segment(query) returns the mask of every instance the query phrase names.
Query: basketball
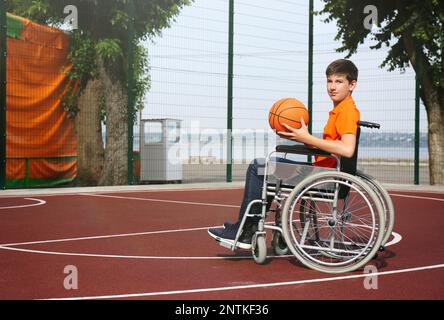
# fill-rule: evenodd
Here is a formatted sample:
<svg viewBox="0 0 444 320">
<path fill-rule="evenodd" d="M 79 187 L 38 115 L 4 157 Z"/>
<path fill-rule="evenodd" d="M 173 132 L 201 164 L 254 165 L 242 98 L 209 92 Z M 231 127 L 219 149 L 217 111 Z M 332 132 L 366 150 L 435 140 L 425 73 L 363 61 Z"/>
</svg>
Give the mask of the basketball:
<svg viewBox="0 0 444 320">
<path fill-rule="evenodd" d="M 308 111 L 304 104 L 298 100 L 293 98 L 284 98 L 274 103 L 269 112 L 269 123 L 271 128 L 276 131 L 276 133 L 281 131 L 285 132 L 289 132 L 283 125 L 284 123 L 296 129 L 301 128 L 301 116 L 307 125 L 309 121 L 309 116 Z"/>
</svg>

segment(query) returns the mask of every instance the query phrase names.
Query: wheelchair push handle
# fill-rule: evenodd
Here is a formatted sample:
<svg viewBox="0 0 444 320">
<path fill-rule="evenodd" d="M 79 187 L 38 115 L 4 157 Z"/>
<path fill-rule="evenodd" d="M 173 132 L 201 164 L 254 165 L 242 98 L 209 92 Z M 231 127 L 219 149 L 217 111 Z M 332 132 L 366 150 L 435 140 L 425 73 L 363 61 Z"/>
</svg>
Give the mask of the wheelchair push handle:
<svg viewBox="0 0 444 320">
<path fill-rule="evenodd" d="M 358 126 L 363 127 L 369 128 L 373 128 L 380 129 L 380 124 L 371 122 L 363 121 L 359 121 L 358 124 Z"/>
</svg>

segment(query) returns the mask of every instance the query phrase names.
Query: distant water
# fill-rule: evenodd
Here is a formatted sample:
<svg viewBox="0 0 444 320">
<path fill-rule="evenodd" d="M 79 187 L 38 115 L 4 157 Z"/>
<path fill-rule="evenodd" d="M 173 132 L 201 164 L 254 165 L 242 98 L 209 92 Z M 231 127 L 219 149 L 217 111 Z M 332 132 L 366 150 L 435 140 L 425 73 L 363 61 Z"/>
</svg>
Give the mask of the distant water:
<svg viewBox="0 0 444 320">
<path fill-rule="evenodd" d="M 169 146 L 175 146 L 175 154 L 180 153 L 180 158 L 184 160 L 190 157 L 213 157 L 218 160 L 221 159 L 226 159 L 227 155 L 226 150 L 226 141 L 221 138 L 205 139 L 201 139 L 199 144 L 199 139 L 189 139 L 182 137 L 179 144 L 169 144 Z M 273 150 L 275 145 L 285 143 L 285 140 L 275 139 L 258 139 L 254 140 L 240 139 L 233 139 L 233 159 L 248 161 L 258 157 L 264 157 Z M 402 146 L 403 147 L 393 146 L 386 146 L 382 147 L 370 146 L 359 146 L 359 159 L 385 159 L 392 160 L 396 159 L 407 160 L 414 160 L 414 147 Z M 427 161 L 429 157 L 428 148 L 421 147 L 419 151 L 420 160 Z M 134 140 L 134 150 L 139 151 L 139 140 L 137 135 Z M 150 141 L 159 141 L 160 139 L 155 138 Z M 176 149 L 179 145 L 179 150 Z"/>
<path fill-rule="evenodd" d="M 359 158 L 362 159 L 414 159 L 414 148 L 392 147 L 359 147 Z M 419 156 L 420 160 L 424 160 L 425 161 L 429 159 L 428 148 L 419 148 Z"/>
<path fill-rule="evenodd" d="M 414 160 L 414 148 L 385 147 L 360 147 L 358 155 L 360 159 L 385 159 L 392 160 L 396 159 L 405 160 Z M 234 148 L 233 156 L 233 160 L 252 159 L 251 154 L 252 148 L 248 148 L 244 151 L 240 148 Z M 429 159 L 428 148 L 419 148 L 419 156 L 420 160 L 426 161 Z M 263 154 L 259 154 L 259 156 L 263 156 Z"/>
</svg>

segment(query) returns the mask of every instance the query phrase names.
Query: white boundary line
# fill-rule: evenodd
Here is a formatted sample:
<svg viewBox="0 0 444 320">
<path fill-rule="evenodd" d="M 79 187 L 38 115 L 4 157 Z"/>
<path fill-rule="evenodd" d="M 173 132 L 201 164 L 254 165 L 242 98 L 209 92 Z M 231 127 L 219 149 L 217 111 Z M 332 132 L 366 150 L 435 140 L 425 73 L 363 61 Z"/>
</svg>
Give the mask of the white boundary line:
<svg viewBox="0 0 444 320">
<path fill-rule="evenodd" d="M 38 241 L 6 244 L 0 244 L 0 249 L 14 251 L 39 254 L 57 255 L 74 256 L 87 257 L 110 258 L 129 259 L 174 260 L 221 260 L 252 259 L 252 256 L 226 256 L 222 257 L 208 256 L 146 256 L 120 255 L 99 254 L 91 253 L 82 253 L 60 252 L 19 248 L 14 248 L 12 247 L 37 244 L 42 244 L 66 242 L 105 239 L 123 237 L 139 236 L 172 233 L 183 232 L 200 231 L 207 230 L 212 227 L 197 227 L 199 228 L 181 229 L 144 232 L 138 233 L 122 234 L 98 236 L 85 237 Z M 391 242 L 387 243 L 386 247 L 394 245 L 402 240 L 402 236 L 394 232 L 392 232 L 394 237 Z M 268 258 L 283 258 L 292 257 L 292 255 L 286 255 L 282 256 L 268 256 Z"/>
<path fill-rule="evenodd" d="M 64 196 L 81 196 L 100 197 L 122 199 L 157 202 L 172 203 L 194 205 L 201 205 L 225 207 L 234 208 L 239 208 L 240 206 L 229 205 L 219 204 L 213 204 L 194 202 L 167 200 L 147 198 L 129 197 L 108 195 L 119 191 L 114 191 L 110 192 L 104 191 L 101 192 L 97 191 L 98 192 L 91 193 L 81 192 L 77 193 L 57 194 L 53 194 L 41 195 L 45 197 Z M 207 189 L 190 189 L 168 190 L 146 190 L 128 191 L 126 190 L 121 193 L 128 193 L 141 192 L 145 193 L 162 192 L 199 191 L 229 190 L 242 189 L 240 188 L 225 188 L 223 189 L 209 188 Z M 444 199 L 431 197 L 418 196 L 394 193 L 389 192 L 390 196 L 418 199 L 429 200 L 435 201 L 444 202 Z M 42 205 L 46 204 L 46 201 L 40 199 L 28 198 L 23 199 L 40 202 L 39 203 L 30 205 L 15 206 L 7 207 L 0 207 L 0 210 L 12 209 L 30 207 Z M 10 196 L 0 197 L 0 198 L 17 198 L 22 196 L 16 196 L 12 195 Z M 418 193 L 413 191 L 403 191 L 401 192 L 414 193 Z M 105 194 L 98 194 L 100 193 L 107 193 Z"/>
<path fill-rule="evenodd" d="M 10 206 L 6 207 L 0 207 L 0 211 L 1 210 L 24 208 L 38 206 L 46 204 L 46 201 L 39 199 L 28 198 L 24 198 L 25 200 L 36 201 L 37 203 L 25 205 Z"/>
<path fill-rule="evenodd" d="M 233 290 L 267 287 L 284 286 L 342 280 L 360 278 L 368 276 L 367 274 L 354 275 L 319 279 L 314 279 L 285 282 L 239 286 L 212 288 L 156 292 L 133 294 L 113 295 L 70 298 L 58 298 L 55 300 L 80 300 L 130 298 L 165 295 L 184 294 Z M 160 257 L 126 256 L 99 255 L 93 254 L 82 254 L 42 251 L 14 248 L 9 247 L 21 245 L 49 243 L 75 241 L 107 238 L 166 233 L 203 230 L 207 230 L 207 226 L 202 228 L 181 229 L 128 234 L 88 237 L 53 240 L 38 241 L 8 244 L 0 245 L 0 249 L 9 250 L 58 255 L 90 256 L 99 257 L 119 257 L 145 259 L 190 259 L 208 259 L 208 257 Z M 216 206 L 236 208 L 240 206 L 179 201 L 116 196 L 89 194 L 82 194 L 80 195 L 133 200 L 150 201 L 197 205 Z M 443 268 L 443 264 L 421 267 L 374 273 L 371 276 L 376 276 L 418 271 Z M 413 196 L 394 194 L 390 194 L 394 196 L 432 200 L 444 201 L 443 199 L 427 197 Z M 400 241 L 402 237 L 395 234 L 395 238 L 387 245 L 392 245 Z M 26 206 L 34 206 L 46 203 L 45 201 L 37 199 L 26 198 L 24 199 L 37 201 L 40 203 Z M 248 257 L 211 257 L 219 259 L 243 259 Z"/>
<path fill-rule="evenodd" d="M 26 190 L 8 190 L 0 192 L 0 198 L 22 198 L 28 196 L 46 197 L 61 196 L 73 196 L 81 194 L 108 194 L 145 193 L 172 192 L 205 191 L 212 191 L 235 190 L 244 189 L 244 182 L 234 182 L 229 185 L 222 183 L 220 185 L 216 184 L 209 184 L 208 187 L 201 186 L 205 184 L 186 184 L 179 186 L 182 188 L 167 187 L 164 185 L 154 185 L 147 187 L 136 188 L 130 187 L 122 187 L 118 188 L 114 187 L 85 187 L 69 188 L 65 189 L 61 188 L 56 189 Z M 390 194 L 393 192 L 414 193 L 439 194 L 444 194 L 444 188 L 437 188 L 436 190 L 418 189 L 412 189 L 417 186 L 408 186 L 409 188 L 404 189 L 395 187 L 398 185 L 386 185 L 385 188 Z"/>
<path fill-rule="evenodd" d="M 397 233 L 392 231 L 392 234 L 394 238 L 389 242 L 387 242 L 384 246 L 384 247 L 388 247 L 396 244 L 402 240 L 402 236 L 401 235 Z"/>
<path fill-rule="evenodd" d="M 197 256 L 142 256 L 120 255 L 95 254 L 81 253 L 73 253 L 61 252 L 47 251 L 26 249 L 6 247 L 2 246 L 0 249 L 4 250 L 38 254 L 70 256 L 86 257 L 105 258 L 131 259 L 150 260 L 238 260 L 253 259 L 252 256 L 202 256 L 201 257 Z M 269 258 L 283 258 L 294 257 L 289 255 L 287 256 L 269 256 Z"/>
<path fill-rule="evenodd" d="M 151 235 L 156 234 L 170 233 L 183 232 L 197 231 L 206 230 L 212 227 L 197 227 L 199 228 L 179 229 L 168 230 L 152 231 L 135 233 L 119 234 L 109 235 L 84 237 L 70 238 L 50 240 L 46 240 L 27 242 L 16 243 L 4 244 L 0 244 L 0 248 L 7 247 L 28 245 L 52 243 L 63 242 L 80 241 L 85 240 L 92 240 L 110 238 L 126 237 L 135 236 Z"/>
<path fill-rule="evenodd" d="M 241 259 L 252 258 L 239 256 L 235 257 L 167 257 L 145 256 L 127 256 L 107 255 L 72 253 L 54 252 L 33 250 L 16 248 L 11 248 L 12 246 L 36 244 L 62 242 L 86 240 L 109 238 L 167 233 L 191 231 L 206 230 L 207 226 L 203 228 L 182 229 L 126 234 L 76 238 L 53 240 L 38 241 L 8 244 L 0 245 L 0 249 L 34 253 L 50 254 L 55 255 L 62 255 L 100 257 L 150 259 L 185 259 L 189 260 L 202 259 Z M 355 275 L 320 279 L 302 280 L 298 281 L 242 286 L 185 290 L 157 292 L 134 294 L 99 296 L 71 298 L 65 298 L 66 300 L 101 299 L 143 297 L 161 295 L 186 294 L 189 293 L 222 291 L 267 287 L 291 285 L 351 279 L 365 277 L 369 275 Z M 194 205 L 217 206 L 223 207 L 238 208 L 239 206 L 205 203 L 181 201 L 153 199 L 94 194 L 81 193 L 78 195 L 145 201 L 150 201 L 172 203 Z M 443 268 L 444 264 L 429 266 L 376 273 L 371 276 L 428 270 L 429 269 Z M 429 200 L 444 201 L 444 199 L 428 197 L 414 196 L 391 193 L 391 196 Z M 28 198 L 25 200 L 37 201 L 37 204 L 18 206 L 0 208 L 5 209 L 21 208 L 42 205 L 46 203 L 44 200 Z M 392 245 L 400 241 L 402 237 L 394 233 L 395 237 L 388 245 Z"/>
<path fill-rule="evenodd" d="M 179 201 L 171 200 L 167 200 L 147 198 L 130 197 L 120 196 L 116 196 L 100 194 L 93 194 L 81 193 L 77 195 L 96 197 L 101 197 L 121 199 L 149 201 L 172 203 L 202 205 L 206 205 L 226 207 L 239 208 L 240 206 L 229 205 L 219 204 L 213 204 L 194 202 Z M 390 196 L 418 199 L 431 200 L 439 201 L 444 202 L 444 199 L 442 198 L 427 197 L 419 196 L 406 195 L 402 194 L 389 193 Z"/>
<path fill-rule="evenodd" d="M 0 198 L 14 198 L 28 196 L 43 196 L 47 197 L 56 196 L 72 196 L 85 193 L 94 194 L 99 193 L 112 194 L 116 193 L 120 194 L 127 193 L 148 193 L 171 192 L 203 191 L 214 191 L 233 190 L 244 189 L 244 182 L 234 182 L 227 186 L 225 183 L 219 184 L 209 184 L 205 188 L 205 183 L 197 185 L 195 184 L 187 184 L 179 185 L 175 188 L 170 185 L 160 185 L 138 186 L 137 187 L 131 186 L 97 187 L 76 187 L 72 188 L 36 189 L 8 190 L 0 192 Z"/>
<path fill-rule="evenodd" d="M 440 198 L 427 197 L 419 196 L 406 195 L 400 194 L 389 193 L 390 196 L 394 196 L 408 198 L 418 199 L 431 200 L 439 201 L 444 202 L 444 199 Z"/>
<path fill-rule="evenodd" d="M 184 290 L 151 292 L 132 294 L 108 295 L 83 297 L 59 298 L 41 299 L 44 300 L 86 300 L 109 299 L 134 298 L 140 297 L 159 296 L 184 294 L 188 294 L 208 292 L 215 292 L 235 290 L 241 290 L 259 288 L 265 288 L 283 286 L 291 286 L 303 284 L 319 283 L 362 278 L 369 277 L 381 276 L 404 273 L 421 271 L 435 269 L 444 268 L 444 264 L 433 265 L 388 271 L 371 273 L 372 274 L 360 274 L 354 275 L 333 277 L 313 279 L 302 280 L 282 282 L 267 283 L 250 285 L 224 287 L 204 288 Z"/>
<path fill-rule="evenodd" d="M 193 205 L 214 206 L 234 208 L 238 208 L 241 206 L 233 205 L 217 204 L 207 203 L 193 202 L 181 201 L 161 199 L 144 198 L 132 197 L 118 196 L 98 194 L 89 194 L 83 193 L 78 195 L 94 197 L 100 197 L 131 200 L 146 201 L 158 202 L 171 203 L 182 204 Z M 444 199 L 440 198 L 426 197 L 418 196 L 414 196 L 399 194 L 390 194 L 390 196 L 418 199 L 429 200 L 444 202 Z"/>
<path fill-rule="evenodd" d="M 110 195 L 92 194 L 78 194 L 80 195 L 92 197 L 98 197 L 113 198 L 117 199 L 134 200 L 143 201 L 158 202 L 171 203 L 180 204 L 193 205 L 210 206 L 214 206 L 232 208 L 238 208 L 241 206 L 235 205 L 217 204 L 211 203 L 193 202 L 185 201 L 181 201 L 162 199 L 142 198 L 134 197 L 114 196 Z"/>
</svg>

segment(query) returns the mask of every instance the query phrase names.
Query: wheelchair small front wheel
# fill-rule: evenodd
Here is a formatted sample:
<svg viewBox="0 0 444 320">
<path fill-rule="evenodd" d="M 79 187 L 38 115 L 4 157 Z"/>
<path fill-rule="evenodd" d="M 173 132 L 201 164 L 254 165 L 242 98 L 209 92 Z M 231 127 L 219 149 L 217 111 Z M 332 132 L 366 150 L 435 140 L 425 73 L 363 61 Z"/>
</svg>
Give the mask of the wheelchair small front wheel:
<svg viewBox="0 0 444 320">
<path fill-rule="evenodd" d="M 266 259 L 267 249 L 266 244 L 265 235 L 261 234 L 255 234 L 253 235 L 252 244 L 252 254 L 254 259 L 257 264 L 264 264 L 264 263 Z"/>
<path fill-rule="evenodd" d="M 272 236 L 272 247 L 274 252 L 277 256 L 281 256 L 286 255 L 289 253 L 289 249 L 285 240 L 281 232 L 277 231 L 274 230 Z"/>
</svg>

